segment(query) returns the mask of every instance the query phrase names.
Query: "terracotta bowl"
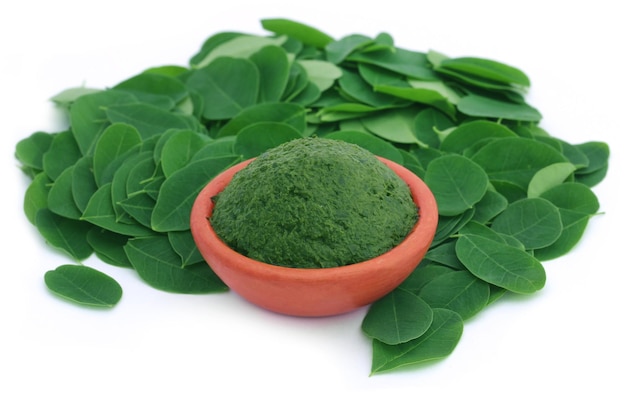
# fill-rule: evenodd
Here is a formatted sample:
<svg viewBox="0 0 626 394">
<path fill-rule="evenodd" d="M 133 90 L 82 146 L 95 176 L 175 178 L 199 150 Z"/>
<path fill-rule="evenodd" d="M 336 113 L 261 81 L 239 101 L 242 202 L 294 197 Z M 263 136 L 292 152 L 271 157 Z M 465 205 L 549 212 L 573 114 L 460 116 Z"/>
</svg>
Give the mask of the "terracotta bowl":
<svg viewBox="0 0 626 394">
<path fill-rule="evenodd" d="M 348 312 L 372 303 L 396 288 L 418 265 L 426 253 L 434 237 L 438 220 L 438 210 L 433 194 L 423 181 L 406 168 L 383 158 L 379 158 L 402 178 L 410 187 L 415 203 L 419 208 L 419 219 L 405 240 L 391 250 L 379 256 L 363 262 L 340 267 L 312 269 L 281 267 L 253 260 L 232 250 L 216 235 L 209 221 L 214 205 L 211 199 L 225 188 L 235 173 L 249 164 L 253 159 L 235 165 L 214 178 L 199 194 L 193 205 L 190 221 L 192 234 L 200 252 L 213 270 L 229 288 L 250 302 L 271 311 L 294 316 L 328 316 Z"/>
</svg>

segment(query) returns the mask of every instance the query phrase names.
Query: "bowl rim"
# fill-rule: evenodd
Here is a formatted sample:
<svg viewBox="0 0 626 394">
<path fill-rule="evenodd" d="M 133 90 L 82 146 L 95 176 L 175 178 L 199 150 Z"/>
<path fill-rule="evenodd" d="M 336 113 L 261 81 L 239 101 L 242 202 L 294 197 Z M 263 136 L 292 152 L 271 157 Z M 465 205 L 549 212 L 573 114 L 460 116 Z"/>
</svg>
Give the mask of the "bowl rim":
<svg viewBox="0 0 626 394">
<path fill-rule="evenodd" d="M 209 219 L 215 206 L 212 198 L 224 189 L 235 174 L 252 162 L 255 158 L 248 159 L 231 167 L 214 177 L 199 193 L 193 205 L 190 220 L 191 230 L 196 243 L 210 245 L 214 252 L 229 261 L 233 270 L 244 271 L 249 275 L 259 278 L 282 278 L 286 280 L 310 282 L 336 280 L 340 278 L 360 275 L 365 271 L 378 271 L 381 265 L 386 265 L 395 260 L 397 255 L 402 255 L 416 249 L 425 244 L 427 250 L 432 242 L 438 221 L 438 213 L 436 201 L 431 191 L 421 178 L 403 166 L 388 159 L 375 156 L 382 162 L 392 169 L 410 188 L 413 200 L 418 210 L 418 220 L 403 241 L 385 253 L 364 261 L 338 267 L 320 268 L 302 268 L 279 266 L 252 259 L 235 251 L 222 241 L 212 228 Z M 212 262 L 207 260 L 208 265 L 213 267 Z M 417 260 L 415 267 L 421 262 Z"/>
</svg>

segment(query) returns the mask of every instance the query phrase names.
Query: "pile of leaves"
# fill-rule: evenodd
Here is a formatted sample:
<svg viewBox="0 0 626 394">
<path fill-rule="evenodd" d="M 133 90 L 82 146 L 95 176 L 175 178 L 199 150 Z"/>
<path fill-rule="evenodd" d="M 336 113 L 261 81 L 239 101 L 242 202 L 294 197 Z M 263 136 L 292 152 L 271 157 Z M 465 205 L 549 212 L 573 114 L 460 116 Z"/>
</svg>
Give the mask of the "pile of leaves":
<svg viewBox="0 0 626 394">
<path fill-rule="evenodd" d="M 69 127 L 61 132 L 36 132 L 18 143 L 15 152 L 24 172 L 33 179 L 25 193 L 24 212 L 49 244 L 62 250 L 74 260 L 44 274 L 49 290 L 80 304 L 111 307 L 119 301 L 123 291 L 114 279 L 81 263 L 93 254 L 108 264 L 135 270 L 140 278 L 154 288 L 175 293 L 208 293 L 228 290 L 199 255 L 189 230 L 189 214 L 196 195 L 210 179 L 226 168 L 289 140 L 310 136 L 339 139 L 356 144 L 405 166 L 427 182 L 438 201 L 440 220 L 435 239 L 423 262 L 402 285 L 369 308 L 361 327 L 373 344 L 372 374 L 448 356 L 460 340 L 464 322 L 509 292 L 527 294 L 541 290 L 547 278 L 542 263 L 569 253 L 582 236 L 590 218 L 599 211 L 599 203 L 591 188 L 603 179 L 608 169 L 609 147 L 601 141 L 571 144 L 550 134 L 539 126 L 542 114 L 524 100 L 530 79 L 519 69 L 496 61 L 471 57 L 452 58 L 434 51 L 420 52 L 396 47 L 392 37 L 384 32 L 373 38 L 358 34 L 336 39 L 310 26 L 284 19 L 262 20 L 267 36 L 230 32 L 218 33 L 208 38 L 186 66 L 170 65 L 150 68 L 107 89 L 81 87 L 68 89 L 51 98 L 68 115 Z"/>
</svg>

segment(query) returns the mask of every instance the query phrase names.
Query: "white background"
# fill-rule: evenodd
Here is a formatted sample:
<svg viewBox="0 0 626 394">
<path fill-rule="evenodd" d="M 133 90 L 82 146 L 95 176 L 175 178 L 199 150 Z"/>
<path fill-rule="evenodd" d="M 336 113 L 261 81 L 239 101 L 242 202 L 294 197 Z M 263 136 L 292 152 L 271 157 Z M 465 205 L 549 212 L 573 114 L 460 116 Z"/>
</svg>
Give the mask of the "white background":
<svg viewBox="0 0 626 394">
<path fill-rule="evenodd" d="M 618 194 L 624 178 L 624 72 L 624 22 L 618 1 L 393 1 L 188 1 L 21 1 L 4 2 L 0 11 L 0 83 L 2 206 L 2 260 L 0 264 L 0 393 L 123 393 L 200 392 L 349 393 L 445 393 L 468 390 L 490 393 L 547 392 L 626 393 L 624 323 L 624 198 Z M 548 279 L 545 289 L 529 297 L 507 297 L 466 323 L 462 340 L 451 356 L 435 364 L 370 377 L 371 346 L 359 329 L 365 310 L 330 318 L 310 319 L 279 316 L 249 305 L 233 293 L 195 296 L 170 294 L 153 289 L 141 282 L 134 271 L 109 266 L 93 258 L 84 262 L 117 278 L 125 292 L 115 309 L 102 311 L 77 307 L 53 297 L 43 285 L 44 272 L 71 261 L 47 246 L 22 213 L 22 198 L 29 181 L 19 170 L 13 155 L 16 142 L 35 131 L 60 131 L 63 121 L 47 99 L 63 89 L 83 84 L 98 88 L 109 87 L 149 67 L 167 64 L 185 64 L 209 35 L 227 30 L 264 34 L 259 19 L 280 16 L 310 24 L 337 38 L 356 32 L 372 36 L 384 30 L 392 35 L 398 46 L 420 51 L 434 49 L 451 56 L 480 56 L 506 62 L 527 72 L 533 84 L 527 100 L 545 115 L 541 125 L 552 134 L 574 144 L 594 140 L 609 142 L 612 149 L 609 175 L 595 190 L 604 213 L 593 218 L 580 244 L 568 256 L 545 263 Z"/>
</svg>

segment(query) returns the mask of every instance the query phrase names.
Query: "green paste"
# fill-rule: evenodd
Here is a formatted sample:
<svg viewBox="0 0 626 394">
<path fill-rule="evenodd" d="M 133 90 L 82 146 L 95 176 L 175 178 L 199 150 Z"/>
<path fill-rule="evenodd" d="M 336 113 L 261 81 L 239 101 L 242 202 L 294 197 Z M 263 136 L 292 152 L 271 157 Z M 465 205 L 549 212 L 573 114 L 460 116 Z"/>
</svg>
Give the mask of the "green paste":
<svg viewBox="0 0 626 394">
<path fill-rule="evenodd" d="M 357 145 L 341 141 L 321 138 L 303 138 L 288 142 L 267 151 L 233 177 L 229 185 L 216 197 L 211 223 L 218 236 L 234 250 L 253 259 L 275 265 L 304 268 L 335 267 L 361 262 L 377 256 L 391 249 L 404 239 L 416 223 L 418 214 L 409 189 L 405 182 L 371 153 Z"/>
</svg>

